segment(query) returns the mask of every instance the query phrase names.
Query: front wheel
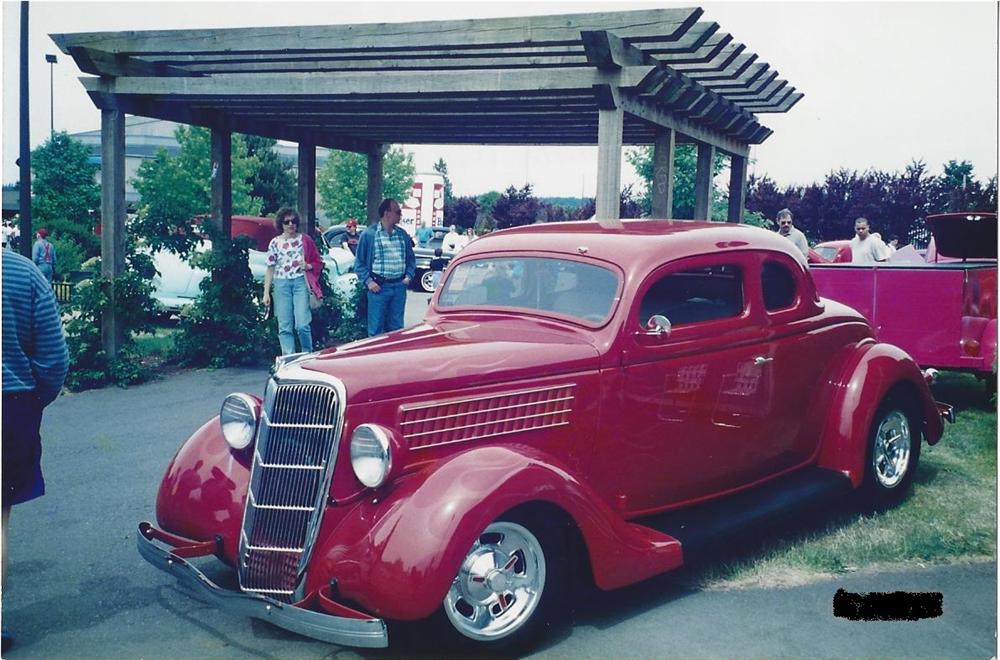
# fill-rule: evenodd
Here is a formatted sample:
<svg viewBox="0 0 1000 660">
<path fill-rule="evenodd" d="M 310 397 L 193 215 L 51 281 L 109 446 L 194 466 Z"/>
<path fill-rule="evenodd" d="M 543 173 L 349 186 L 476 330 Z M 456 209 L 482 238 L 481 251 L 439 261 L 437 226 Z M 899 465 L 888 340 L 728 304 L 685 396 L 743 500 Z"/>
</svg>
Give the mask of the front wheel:
<svg viewBox="0 0 1000 660">
<path fill-rule="evenodd" d="M 429 270 L 420 272 L 417 279 L 419 289 L 424 292 L 429 293 L 433 293 L 435 289 L 434 275 L 435 271 Z"/>
<path fill-rule="evenodd" d="M 558 613 L 564 595 L 566 575 L 565 544 L 558 530 L 524 517 L 511 517 L 494 521 L 481 532 L 469 550 L 443 602 L 443 609 L 447 620 L 462 646 L 472 646 L 482 649 L 506 649 L 531 641 Z"/>
<path fill-rule="evenodd" d="M 918 464 L 921 445 L 921 434 L 917 416 L 912 411 L 912 407 L 894 396 L 885 400 L 877 410 L 869 436 L 865 478 L 863 488 L 867 503 L 879 508 L 896 504 L 905 496 L 911 484 Z"/>
</svg>

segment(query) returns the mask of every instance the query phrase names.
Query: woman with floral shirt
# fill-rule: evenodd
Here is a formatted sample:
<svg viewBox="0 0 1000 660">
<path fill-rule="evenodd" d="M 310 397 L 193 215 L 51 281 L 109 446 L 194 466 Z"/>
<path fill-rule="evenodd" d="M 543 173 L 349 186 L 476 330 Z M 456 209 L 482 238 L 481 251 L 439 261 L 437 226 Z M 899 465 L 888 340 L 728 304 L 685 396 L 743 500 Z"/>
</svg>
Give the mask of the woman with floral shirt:
<svg viewBox="0 0 1000 660">
<path fill-rule="evenodd" d="M 300 217 L 295 209 L 281 208 L 275 216 L 275 228 L 281 233 L 270 241 L 267 253 L 263 300 L 265 307 L 271 307 L 271 285 L 274 284 L 274 309 L 278 324 L 278 337 L 282 355 L 295 353 L 295 337 L 297 334 L 301 351 L 310 353 L 313 349 L 310 324 L 312 319 L 309 301 L 310 285 L 306 277 L 307 273 L 317 277 L 324 265 L 310 236 L 299 233 Z"/>
</svg>

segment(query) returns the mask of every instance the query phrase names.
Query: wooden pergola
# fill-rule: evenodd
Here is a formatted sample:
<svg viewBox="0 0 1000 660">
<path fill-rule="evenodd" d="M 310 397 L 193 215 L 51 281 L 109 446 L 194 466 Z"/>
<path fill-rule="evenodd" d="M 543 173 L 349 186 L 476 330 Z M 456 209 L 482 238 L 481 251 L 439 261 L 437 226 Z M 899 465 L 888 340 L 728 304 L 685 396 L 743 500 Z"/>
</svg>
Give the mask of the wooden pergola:
<svg viewBox="0 0 1000 660">
<path fill-rule="evenodd" d="M 512 18 L 319 26 L 53 34 L 51 39 L 89 75 L 80 79 L 102 115 L 102 274 L 114 278 L 124 269 L 124 116 L 130 114 L 210 127 L 212 135 L 212 218 L 227 234 L 231 213 L 230 134 L 240 132 L 296 142 L 299 146 L 299 211 L 314 227 L 316 146 L 362 153 L 368 155 L 368 216 L 371 221 L 382 195 L 382 158 L 387 144 L 427 144 L 598 145 L 597 217 L 606 224 L 618 224 L 622 145 L 654 145 L 653 217 L 672 217 L 673 152 L 677 143 L 694 143 L 698 147 L 695 218 L 709 218 L 714 150 L 730 155 L 729 222 L 742 219 L 748 150 L 773 132 L 758 122 L 757 114 L 787 111 L 803 96 L 715 23 L 702 21 L 701 7 Z M 117 321 L 105 320 L 105 347 L 116 354 Z"/>
</svg>

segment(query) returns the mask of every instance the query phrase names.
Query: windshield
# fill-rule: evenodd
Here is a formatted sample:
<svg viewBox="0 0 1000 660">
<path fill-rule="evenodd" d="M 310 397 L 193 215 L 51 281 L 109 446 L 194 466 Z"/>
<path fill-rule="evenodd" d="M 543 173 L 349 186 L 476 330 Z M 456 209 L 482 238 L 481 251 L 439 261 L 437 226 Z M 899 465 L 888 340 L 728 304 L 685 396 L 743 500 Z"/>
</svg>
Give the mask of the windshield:
<svg viewBox="0 0 1000 660">
<path fill-rule="evenodd" d="M 461 306 L 507 307 L 538 310 L 570 316 L 594 324 L 603 323 L 613 309 L 618 289 L 618 276 L 610 269 L 576 261 L 552 258 L 524 257 L 487 258 L 463 262 L 455 267 L 449 276 L 437 302 L 440 307 Z"/>
<path fill-rule="evenodd" d="M 823 258 L 828 261 L 832 261 L 837 253 L 838 249 L 834 247 L 820 247 L 818 246 L 813 249 Z"/>
</svg>

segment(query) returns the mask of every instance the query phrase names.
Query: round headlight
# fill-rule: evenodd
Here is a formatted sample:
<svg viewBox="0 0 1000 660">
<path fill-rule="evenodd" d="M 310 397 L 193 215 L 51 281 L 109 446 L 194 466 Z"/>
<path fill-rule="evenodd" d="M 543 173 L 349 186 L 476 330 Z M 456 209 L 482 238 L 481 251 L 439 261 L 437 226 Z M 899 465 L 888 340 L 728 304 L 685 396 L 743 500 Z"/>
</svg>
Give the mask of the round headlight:
<svg viewBox="0 0 1000 660">
<path fill-rule="evenodd" d="M 384 482 L 391 469 L 392 460 L 389 435 L 385 429 L 373 424 L 362 424 L 355 428 L 352 434 L 350 448 L 351 463 L 357 479 L 364 485 L 371 488 L 376 488 Z"/>
<path fill-rule="evenodd" d="M 258 407 L 255 401 L 246 394 L 236 393 L 228 395 L 223 403 L 220 414 L 220 423 L 225 440 L 233 449 L 242 450 L 249 446 L 253 440 L 257 426 L 258 418 Z"/>
</svg>

